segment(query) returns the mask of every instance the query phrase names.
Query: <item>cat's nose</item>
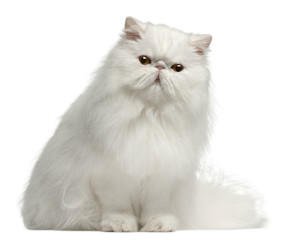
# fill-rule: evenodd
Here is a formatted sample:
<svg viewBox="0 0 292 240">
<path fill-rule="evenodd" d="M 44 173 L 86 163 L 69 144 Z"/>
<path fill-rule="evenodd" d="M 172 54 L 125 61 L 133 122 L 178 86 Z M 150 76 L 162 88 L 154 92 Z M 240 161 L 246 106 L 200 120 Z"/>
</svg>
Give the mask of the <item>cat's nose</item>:
<svg viewBox="0 0 292 240">
<path fill-rule="evenodd" d="M 165 69 L 165 67 L 161 65 L 156 65 L 155 67 L 159 69 L 160 70 Z"/>
</svg>

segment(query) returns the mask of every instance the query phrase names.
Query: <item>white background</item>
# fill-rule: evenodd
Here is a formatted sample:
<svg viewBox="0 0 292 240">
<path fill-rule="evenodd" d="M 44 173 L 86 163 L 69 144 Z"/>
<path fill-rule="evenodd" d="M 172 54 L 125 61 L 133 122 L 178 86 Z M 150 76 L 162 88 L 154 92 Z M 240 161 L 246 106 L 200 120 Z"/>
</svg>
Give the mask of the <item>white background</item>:
<svg viewBox="0 0 292 240">
<path fill-rule="evenodd" d="M 0 1 L 0 109 L 1 173 L 0 236 L 7 234 L 6 240 L 16 237 L 23 239 L 78 239 L 82 238 L 91 239 L 183 239 L 291 239 L 292 193 L 292 156 L 291 152 L 292 132 L 292 72 L 292 35 L 291 30 L 292 16 L 289 1 L 224 1 L 147 0 L 141 1 L 122 0 L 118 1 L 60 1 L 17 1 Z M 211 45 L 210 64 L 214 86 L 213 91 L 217 100 L 216 109 L 216 119 L 209 157 L 214 162 L 229 173 L 240 177 L 256 187 L 265 199 L 267 212 L 271 223 L 264 229 L 224 231 L 181 231 L 173 233 L 133 233 L 129 234 L 117 233 L 84 232 L 29 231 L 24 229 L 20 215 L 18 203 L 32 167 L 42 148 L 57 126 L 60 117 L 75 98 L 79 95 L 92 79 L 92 74 L 110 48 L 117 40 L 124 24 L 125 17 L 130 15 L 144 21 L 166 24 L 188 32 L 213 34 L 213 41 Z"/>
</svg>

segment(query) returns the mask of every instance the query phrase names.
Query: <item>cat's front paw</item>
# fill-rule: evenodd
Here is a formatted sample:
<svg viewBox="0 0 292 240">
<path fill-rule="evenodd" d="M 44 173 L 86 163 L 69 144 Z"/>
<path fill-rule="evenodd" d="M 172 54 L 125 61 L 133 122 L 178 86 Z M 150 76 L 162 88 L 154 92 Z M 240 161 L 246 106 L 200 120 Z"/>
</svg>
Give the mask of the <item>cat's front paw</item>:
<svg viewBox="0 0 292 240">
<path fill-rule="evenodd" d="M 113 214 L 106 217 L 106 218 L 101 221 L 101 229 L 102 231 L 113 232 L 133 232 L 138 231 L 138 226 L 136 218 L 134 216 L 127 214 Z"/>
<path fill-rule="evenodd" d="M 162 215 L 160 216 L 156 216 L 148 219 L 148 220 L 145 225 L 144 225 L 140 231 L 147 232 L 171 232 L 176 230 L 178 225 L 178 220 L 172 215 Z"/>
</svg>

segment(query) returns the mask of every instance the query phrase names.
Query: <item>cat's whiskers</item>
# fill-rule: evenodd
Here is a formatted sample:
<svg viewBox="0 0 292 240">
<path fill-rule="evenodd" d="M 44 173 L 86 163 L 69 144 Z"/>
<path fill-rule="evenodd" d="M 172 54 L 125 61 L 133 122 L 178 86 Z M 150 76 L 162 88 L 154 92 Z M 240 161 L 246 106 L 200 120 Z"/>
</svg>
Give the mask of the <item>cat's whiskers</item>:
<svg viewBox="0 0 292 240">
<path fill-rule="evenodd" d="M 145 77 L 146 73 L 145 73 L 141 76 L 140 76 L 136 79 L 134 80 L 136 81 L 135 88 L 139 89 L 143 88 L 143 85 L 145 81 Z"/>
<path fill-rule="evenodd" d="M 165 85 L 167 89 L 167 90 L 171 95 L 176 96 L 176 93 L 175 92 L 173 83 L 169 75 L 167 76 L 166 77 L 164 72 L 161 77 L 160 75 L 160 77 L 162 80 L 161 82 L 162 86 Z"/>
<path fill-rule="evenodd" d="M 155 72 L 153 72 L 149 74 L 145 74 L 141 76 L 143 77 L 140 77 L 136 85 L 134 86 L 139 89 L 144 89 L 150 86 L 153 82 L 152 80 L 155 79 Z"/>
</svg>

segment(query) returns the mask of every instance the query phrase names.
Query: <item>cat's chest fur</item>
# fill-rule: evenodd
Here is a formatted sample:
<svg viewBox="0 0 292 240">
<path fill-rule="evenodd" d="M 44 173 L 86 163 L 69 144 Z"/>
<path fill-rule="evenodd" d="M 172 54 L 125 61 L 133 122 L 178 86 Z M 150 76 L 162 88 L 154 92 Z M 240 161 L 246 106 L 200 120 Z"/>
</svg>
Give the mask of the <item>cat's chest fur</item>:
<svg viewBox="0 0 292 240">
<path fill-rule="evenodd" d="M 146 176 L 156 172 L 160 174 L 164 173 L 172 173 L 175 175 L 184 175 L 187 170 L 193 165 L 195 160 L 194 135 L 194 131 L 187 126 L 187 120 L 184 115 L 179 115 L 179 113 L 174 111 L 167 113 L 163 113 L 145 108 L 138 113 L 134 113 L 124 109 L 116 109 L 116 111 L 108 111 L 107 114 L 112 114 L 112 116 L 104 116 L 101 120 L 110 119 L 105 123 L 95 123 L 104 127 L 104 131 L 100 132 L 96 132 L 96 138 L 104 157 L 101 161 L 113 166 L 123 172 L 141 176 Z"/>
</svg>

